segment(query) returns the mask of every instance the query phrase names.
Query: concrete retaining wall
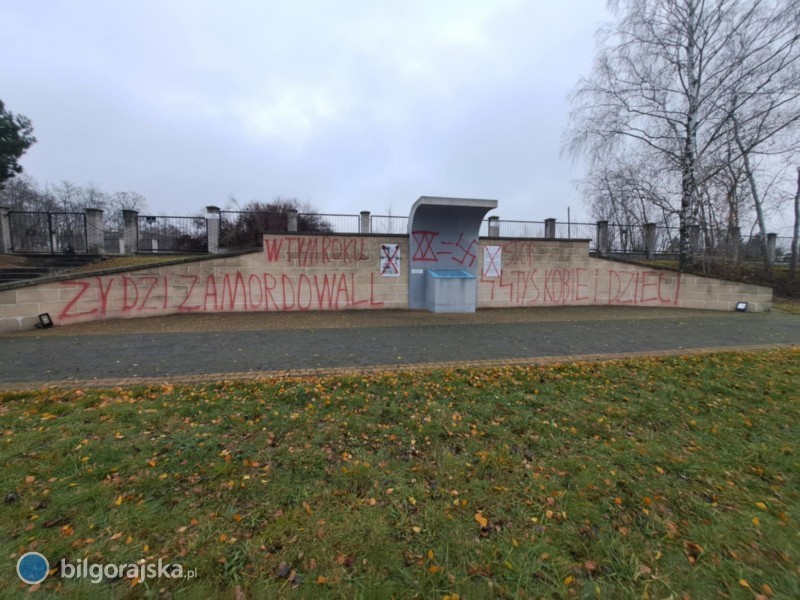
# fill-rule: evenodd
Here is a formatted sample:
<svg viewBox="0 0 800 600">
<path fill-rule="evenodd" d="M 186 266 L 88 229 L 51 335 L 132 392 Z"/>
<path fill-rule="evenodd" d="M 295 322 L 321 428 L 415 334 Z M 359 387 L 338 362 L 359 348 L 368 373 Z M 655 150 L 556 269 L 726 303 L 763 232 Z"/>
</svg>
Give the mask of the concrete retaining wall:
<svg viewBox="0 0 800 600">
<path fill-rule="evenodd" d="M 59 278 L 0 291 L 0 331 L 32 329 L 41 313 L 49 313 L 56 325 L 106 319 L 203 312 L 327 310 L 408 308 L 408 236 L 319 235 L 266 234 L 261 252 L 67 279 Z M 499 307 L 569 305 L 637 305 L 733 310 L 736 302 L 748 301 L 748 310 L 763 311 L 771 308 L 772 290 L 767 288 L 657 270 L 589 257 L 587 241 L 486 239 L 457 253 L 448 245 L 454 269 L 468 262 L 479 263 L 478 308 Z"/>
<path fill-rule="evenodd" d="M 545 306 L 562 305 L 605 305 L 660 306 L 720 310 L 734 310 L 737 302 L 748 301 L 748 311 L 767 311 L 771 309 L 772 293 L 771 288 L 661 270 L 616 261 L 589 257 L 587 241 L 549 240 L 481 240 L 481 276 L 478 301 L 478 307 Z"/>
</svg>

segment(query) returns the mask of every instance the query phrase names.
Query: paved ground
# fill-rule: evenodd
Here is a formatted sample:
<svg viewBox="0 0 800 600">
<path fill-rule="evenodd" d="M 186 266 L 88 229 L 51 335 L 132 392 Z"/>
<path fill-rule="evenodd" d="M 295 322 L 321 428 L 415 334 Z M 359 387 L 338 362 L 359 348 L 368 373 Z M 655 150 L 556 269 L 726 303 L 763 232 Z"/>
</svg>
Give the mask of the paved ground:
<svg viewBox="0 0 800 600">
<path fill-rule="evenodd" d="M 471 315 L 438 315 L 415 311 L 356 311 L 332 313 L 263 313 L 179 316 L 101 322 L 0 336 L 0 389 L 14 389 L 47 385 L 114 385 L 170 381 L 199 381 L 223 378 L 249 378 L 268 375 L 417 367 L 430 365 L 499 364 L 521 364 L 556 360 L 673 353 L 724 348 L 747 348 L 800 345 L 800 317 L 775 312 L 755 314 L 666 309 L 565 307 L 540 309 L 483 310 Z"/>
</svg>

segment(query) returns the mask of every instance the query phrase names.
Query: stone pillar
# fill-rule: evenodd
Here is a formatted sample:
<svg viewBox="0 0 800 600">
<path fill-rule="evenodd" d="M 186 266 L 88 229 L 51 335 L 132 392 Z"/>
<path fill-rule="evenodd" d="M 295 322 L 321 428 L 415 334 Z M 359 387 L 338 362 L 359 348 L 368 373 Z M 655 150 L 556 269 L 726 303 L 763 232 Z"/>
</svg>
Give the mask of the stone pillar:
<svg viewBox="0 0 800 600">
<path fill-rule="evenodd" d="M 360 211 L 359 232 L 361 234 L 371 234 L 371 222 L 370 211 Z"/>
<path fill-rule="evenodd" d="M 776 249 L 777 251 L 777 233 L 767 233 L 767 259 L 769 266 L 773 266 L 775 264 L 777 256 Z"/>
<path fill-rule="evenodd" d="M 10 222 L 9 221 L 9 209 L 4 206 L 0 206 L 0 254 L 7 254 L 11 252 Z"/>
<path fill-rule="evenodd" d="M 132 210 L 122 210 L 123 222 L 123 228 L 124 250 L 124 254 L 136 254 L 138 247 L 138 211 Z"/>
<path fill-rule="evenodd" d="M 287 209 L 286 213 L 287 217 L 287 232 L 298 232 L 298 211 L 295 209 Z"/>
<path fill-rule="evenodd" d="M 647 223 L 644 225 L 645 235 L 645 251 L 647 259 L 653 259 L 656 251 L 656 242 L 657 238 L 656 233 L 656 223 Z"/>
<path fill-rule="evenodd" d="M 693 255 L 699 255 L 701 248 L 700 249 L 701 231 L 699 225 L 691 225 L 689 229 L 690 229 L 690 242 Z"/>
<path fill-rule="evenodd" d="M 490 216 L 488 219 L 488 238 L 500 238 L 500 233 L 499 216 Z"/>
<path fill-rule="evenodd" d="M 740 227 L 732 226 L 728 228 L 727 240 L 728 244 L 728 257 L 735 262 L 738 261 L 739 255 L 739 250 L 741 241 L 740 232 Z"/>
<path fill-rule="evenodd" d="M 220 228 L 220 211 L 219 207 L 213 206 L 206 206 L 207 216 L 206 215 L 207 232 L 208 252 L 211 254 L 219 254 Z"/>
<path fill-rule="evenodd" d="M 87 251 L 90 254 L 101 255 L 105 253 L 105 235 L 103 215 L 103 210 L 94 208 L 85 208 L 86 223 Z"/>
<path fill-rule="evenodd" d="M 596 237 L 597 249 L 598 253 L 602 255 L 608 253 L 609 249 L 609 229 L 608 220 L 597 221 Z"/>
<path fill-rule="evenodd" d="M 555 239 L 556 235 L 555 230 L 556 218 L 549 218 L 545 220 L 545 239 Z"/>
</svg>

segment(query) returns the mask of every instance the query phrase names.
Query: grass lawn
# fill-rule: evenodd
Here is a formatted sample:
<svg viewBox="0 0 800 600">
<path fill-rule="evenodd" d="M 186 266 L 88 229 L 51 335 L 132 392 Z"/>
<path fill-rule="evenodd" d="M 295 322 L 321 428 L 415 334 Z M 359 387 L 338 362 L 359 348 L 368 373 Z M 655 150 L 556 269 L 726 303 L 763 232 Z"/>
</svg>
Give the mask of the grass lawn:
<svg viewBox="0 0 800 600">
<path fill-rule="evenodd" d="M 509 598 L 772 598 L 800 598 L 800 460 L 797 447 L 800 418 L 800 349 L 756 353 L 734 353 L 551 366 L 453 370 L 172 387 L 21 392 L 0 395 L 2 527 L 0 572 L 6 596 L 29 596 L 30 588 L 15 576 L 16 560 L 27 551 L 41 551 L 55 568 L 63 557 L 68 564 L 170 563 L 196 575 L 195 579 L 65 579 L 55 572 L 35 589 L 34 597 L 108 597 Z"/>
</svg>

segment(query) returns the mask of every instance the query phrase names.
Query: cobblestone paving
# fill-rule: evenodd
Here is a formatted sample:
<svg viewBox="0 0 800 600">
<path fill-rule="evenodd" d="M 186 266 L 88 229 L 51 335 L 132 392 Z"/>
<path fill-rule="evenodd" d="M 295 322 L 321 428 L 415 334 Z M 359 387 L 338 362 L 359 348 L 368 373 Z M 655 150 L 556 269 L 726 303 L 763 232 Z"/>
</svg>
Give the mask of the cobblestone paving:
<svg viewBox="0 0 800 600">
<path fill-rule="evenodd" d="M 50 384 L 112 385 L 166 381 L 197 381 L 230 377 L 245 378 L 278 374 L 297 374 L 419 367 L 424 365 L 511 364 L 571 359 L 674 353 L 713 349 L 738 349 L 800 345 L 800 317 L 775 312 L 752 314 L 648 309 L 591 307 L 582 309 L 570 308 L 478 311 L 475 315 L 444 315 L 407 311 L 294 314 L 203 315 L 95 323 L 0 336 L 0 389 L 16 389 Z"/>
</svg>

